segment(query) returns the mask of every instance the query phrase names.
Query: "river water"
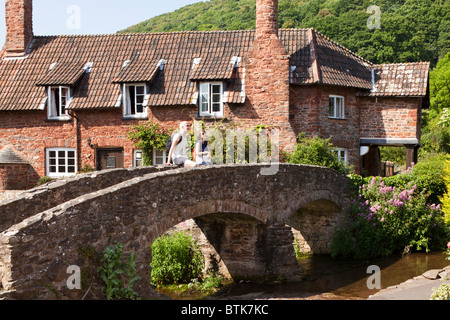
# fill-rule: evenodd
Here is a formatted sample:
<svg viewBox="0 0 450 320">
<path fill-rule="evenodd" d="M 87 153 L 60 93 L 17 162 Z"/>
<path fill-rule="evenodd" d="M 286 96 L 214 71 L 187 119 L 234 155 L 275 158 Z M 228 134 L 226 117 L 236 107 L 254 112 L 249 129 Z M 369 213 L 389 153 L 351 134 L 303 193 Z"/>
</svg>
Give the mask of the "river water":
<svg viewBox="0 0 450 320">
<path fill-rule="evenodd" d="M 350 300 L 365 299 L 382 289 L 399 284 L 407 280 L 420 275 L 428 270 L 442 268 L 450 264 L 444 253 L 413 253 L 403 256 L 397 255 L 386 258 L 375 259 L 360 261 L 362 260 L 335 259 L 329 256 L 314 256 L 299 260 L 304 272 L 304 281 L 297 283 L 283 283 L 261 284 L 246 282 L 236 283 L 211 299 L 276 299 L 337 300 Z M 374 274 L 367 268 L 373 264 L 380 268 L 381 289 L 369 289 L 367 285 L 368 278 Z"/>
</svg>

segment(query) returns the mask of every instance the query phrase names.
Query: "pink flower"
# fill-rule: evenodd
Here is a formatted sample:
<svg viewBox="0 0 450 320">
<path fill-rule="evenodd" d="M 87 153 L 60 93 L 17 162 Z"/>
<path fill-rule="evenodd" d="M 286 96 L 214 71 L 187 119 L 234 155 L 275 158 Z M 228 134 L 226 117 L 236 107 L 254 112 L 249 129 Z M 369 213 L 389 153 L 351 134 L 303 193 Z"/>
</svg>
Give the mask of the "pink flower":
<svg viewBox="0 0 450 320">
<path fill-rule="evenodd" d="M 447 244 L 447 248 L 449 248 L 450 250 L 450 240 Z"/>
</svg>

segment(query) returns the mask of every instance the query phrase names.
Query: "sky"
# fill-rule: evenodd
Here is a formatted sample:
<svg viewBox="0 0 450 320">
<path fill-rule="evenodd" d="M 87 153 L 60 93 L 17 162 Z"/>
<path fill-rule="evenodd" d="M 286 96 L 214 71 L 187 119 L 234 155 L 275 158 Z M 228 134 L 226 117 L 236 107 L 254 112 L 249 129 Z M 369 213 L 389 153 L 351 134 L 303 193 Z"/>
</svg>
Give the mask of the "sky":
<svg viewBox="0 0 450 320">
<path fill-rule="evenodd" d="M 198 0 L 83 0 L 33 0 L 33 29 L 35 35 L 67 35 L 76 34 L 80 35 L 89 34 L 112 34 L 143 21 L 164 13 L 171 12 L 177 9 L 196 2 L 203 2 Z M 0 49 L 5 41 L 6 28 L 5 23 L 5 0 L 1 0 L 0 9 Z"/>
</svg>

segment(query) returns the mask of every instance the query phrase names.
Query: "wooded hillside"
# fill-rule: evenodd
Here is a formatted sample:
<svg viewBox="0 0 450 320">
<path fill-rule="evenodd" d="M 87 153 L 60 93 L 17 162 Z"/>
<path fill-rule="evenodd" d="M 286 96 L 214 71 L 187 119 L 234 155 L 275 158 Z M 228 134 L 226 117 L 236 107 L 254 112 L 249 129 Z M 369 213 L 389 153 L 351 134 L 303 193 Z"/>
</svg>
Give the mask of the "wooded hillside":
<svg viewBox="0 0 450 320">
<path fill-rule="evenodd" d="M 375 63 L 393 63 L 423 61 L 430 61 L 432 68 L 436 65 L 439 59 L 444 57 L 446 53 L 450 51 L 450 1 L 442 0 L 279 0 L 279 27 L 284 28 L 311 28 L 315 29 L 361 56 Z M 118 32 L 160 32 L 198 30 L 197 31 L 255 29 L 255 0 L 212 0 L 204 2 L 199 2 L 179 9 L 173 12 L 161 15 L 135 25 Z M 373 5 L 377 5 L 380 9 L 380 29 L 368 29 L 367 22 L 370 17 L 374 18 L 375 12 L 367 9 Z"/>
</svg>

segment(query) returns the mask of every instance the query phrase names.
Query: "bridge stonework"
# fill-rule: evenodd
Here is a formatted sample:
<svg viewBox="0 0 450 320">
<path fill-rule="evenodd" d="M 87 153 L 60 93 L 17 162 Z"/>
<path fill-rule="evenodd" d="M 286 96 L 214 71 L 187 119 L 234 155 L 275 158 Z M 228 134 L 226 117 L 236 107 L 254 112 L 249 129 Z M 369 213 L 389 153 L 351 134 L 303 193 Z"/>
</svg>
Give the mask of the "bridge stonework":
<svg viewBox="0 0 450 320">
<path fill-rule="evenodd" d="M 80 299 L 86 292 L 87 288 L 69 290 L 67 286 L 67 268 L 71 265 L 86 266 L 87 260 L 85 252 L 90 248 L 99 254 L 116 242 L 124 244 L 125 253 L 135 252 L 136 256 L 136 270 L 141 279 L 134 287 L 141 296 L 147 297 L 157 295 L 149 284 L 151 269 L 151 245 L 155 239 L 180 223 L 193 219 L 203 228 L 205 234 L 223 255 L 229 254 L 223 260 L 232 275 L 241 269 L 245 272 L 261 275 L 266 273 L 295 274 L 293 247 L 294 237 L 303 249 L 321 253 L 326 253 L 334 231 L 341 221 L 351 202 L 346 177 L 329 168 L 288 164 L 280 164 L 278 172 L 273 175 L 262 175 L 261 170 L 265 165 L 254 164 L 240 165 L 234 164 L 169 170 L 148 173 L 138 176 L 130 171 L 130 179 L 122 179 L 115 184 L 81 195 L 39 212 L 27 215 L 16 206 L 16 215 L 27 216 L 22 221 L 0 228 L 0 281 L 4 297 L 23 299 L 55 299 L 56 295 L 69 299 Z M 233 238 L 233 227 L 218 229 L 211 226 L 226 225 L 230 218 L 235 220 L 234 226 L 240 225 L 245 220 L 251 231 L 240 238 L 251 238 L 244 247 L 237 248 L 225 242 Z M 102 298 L 101 283 L 90 283 L 88 299 Z M 255 257 L 247 261 L 247 268 L 243 260 L 253 252 Z"/>
</svg>

